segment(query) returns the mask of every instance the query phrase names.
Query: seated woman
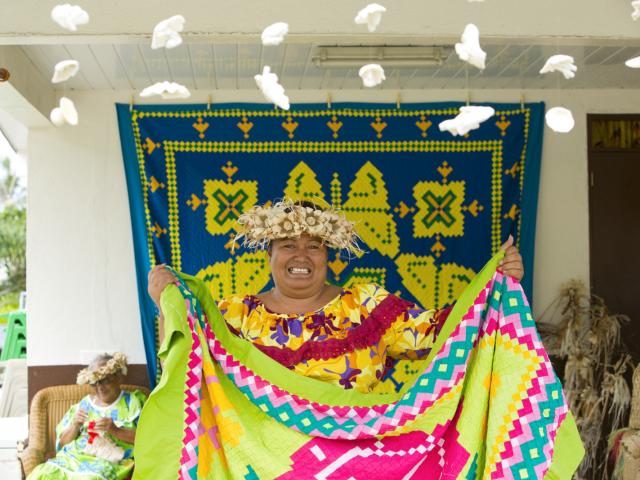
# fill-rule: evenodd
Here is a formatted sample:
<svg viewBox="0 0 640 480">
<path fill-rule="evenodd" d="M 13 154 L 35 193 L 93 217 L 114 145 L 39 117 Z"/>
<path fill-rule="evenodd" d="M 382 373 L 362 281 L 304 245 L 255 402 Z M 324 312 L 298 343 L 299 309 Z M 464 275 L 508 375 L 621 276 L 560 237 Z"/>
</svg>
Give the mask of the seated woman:
<svg viewBox="0 0 640 480">
<path fill-rule="evenodd" d="M 56 457 L 39 466 L 29 475 L 28 480 L 67 480 L 79 479 L 88 480 L 120 480 L 130 477 L 134 463 L 132 455 L 138 419 L 146 397 L 141 391 L 130 392 L 121 390 L 120 386 L 127 372 L 127 361 L 125 355 L 117 352 L 113 355 L 103 354 L 94 359 L 88 367 L 79 372 L 77 384 L 88 384 L 93 388 L 93 392 L 71 407 L 56 428 Z"/>
</svg>

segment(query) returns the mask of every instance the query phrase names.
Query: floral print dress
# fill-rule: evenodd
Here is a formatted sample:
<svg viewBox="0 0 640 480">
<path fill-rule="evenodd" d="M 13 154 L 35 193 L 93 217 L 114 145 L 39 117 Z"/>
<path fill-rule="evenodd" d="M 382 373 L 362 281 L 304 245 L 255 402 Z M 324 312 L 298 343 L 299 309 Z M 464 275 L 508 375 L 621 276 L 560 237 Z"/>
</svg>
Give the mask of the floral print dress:
<svg viewBox="0 0 640 480">
<path fill-rule="evenodd" d="M 111 437 L 115 444 L 122 448 L 125 452 L 123 460 L 116 464 L 83 452 L 89 440 L 89 436 L 86 422 L 82 427 L 80 433 L 76 439 L 60 448 L 59 443 L 60 436 L 70 425 L 78 409 L 82 409 L 87 412 L 89 421 L 95 421 L 109 416 L 118 428 L 135 428 L 146 397 L 141 391 L 132 392 L 122 391 L 119 397 L 111 405 L 103 407 L 95 404 L 90 395 L 85 396 L 81 401 L 70 408 L 56 428 L 56 457 L 36 467 L 28 477 L 28 480 L 120 480 L 128 478 L 133 469 L 133 446 L 115 438 Z"/>
<path fill-rule="evenodd" d="M 344 288 L 341 293 L 319 310 L 300 315 L 279 313 L 269 310 L 258 297 L 237 295 L 221 301 L 218 305 L 226 322 L 233 333 L 252 342 L 259 349 L 280 363 L 302 375 L 363 392 L 372 392 L 395 360 L 420 358 L 427 355 L 449 310 L 424 310 L 391 294 L 381 287 L 373 284 L 364 284 Z"/>
</svg>

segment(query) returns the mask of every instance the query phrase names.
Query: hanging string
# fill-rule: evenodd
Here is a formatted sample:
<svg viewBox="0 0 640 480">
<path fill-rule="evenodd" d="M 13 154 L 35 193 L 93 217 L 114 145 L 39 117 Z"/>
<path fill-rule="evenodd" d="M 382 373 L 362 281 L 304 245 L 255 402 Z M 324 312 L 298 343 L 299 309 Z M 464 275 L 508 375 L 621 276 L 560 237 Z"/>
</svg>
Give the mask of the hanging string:
<svg viewBox="0 0 640 480">
<path fill-rule="evenodd" d="M 465 61 L 465 78 L 466 98 L 466 106 L 470 106 L 470 99 L 469 74 L 468 65 Z"/>
<path fill-rule="evenodd" d="M 560 93 L 561 89 L 560 80 L 560 76 L 559 72 L 555 72 L 556 80 L 556 104 L 558 107 L 561 103 L 561 95 Z M 556 55 L 560 54 L 559 49 L 559 36 L 556 36 Z"/>
</svg>

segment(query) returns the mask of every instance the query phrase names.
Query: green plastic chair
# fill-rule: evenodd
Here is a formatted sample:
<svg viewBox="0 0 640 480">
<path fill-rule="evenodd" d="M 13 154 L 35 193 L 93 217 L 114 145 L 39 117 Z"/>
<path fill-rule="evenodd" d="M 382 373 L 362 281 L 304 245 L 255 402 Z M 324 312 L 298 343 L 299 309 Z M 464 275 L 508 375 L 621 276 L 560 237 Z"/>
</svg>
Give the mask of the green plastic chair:
<svg viewBox="0 0 640 480">
<path fill-rule="evenodd" d="M 13 312 L 9 312 L 7 321 L 8 325 L 14 324 L 19 325 L 26 328 L 26 312 L 24 311 L 17 311 Z"/>
<path fill-rule="evenodd" d="M 8 316 L 8 324 L 3 348 L 0 357 L 0 361 L 3 361 L 16 358 L 26 358 L 26 313 L 22 311 L 17 312 L 11 312 Z"/>
</svg>

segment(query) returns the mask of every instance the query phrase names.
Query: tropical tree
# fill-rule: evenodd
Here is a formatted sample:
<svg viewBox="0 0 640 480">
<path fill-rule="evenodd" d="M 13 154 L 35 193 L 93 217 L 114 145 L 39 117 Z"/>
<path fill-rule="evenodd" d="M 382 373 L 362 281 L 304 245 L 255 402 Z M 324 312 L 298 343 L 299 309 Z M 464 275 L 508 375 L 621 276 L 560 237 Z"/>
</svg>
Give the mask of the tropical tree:
<svg viewBox="0 0 640 480">
<path fill-rule="evenodd" d="M 26 192 L 19 179 L 12 170 L 9 159 L 4 159 L 0 165 L 0 312 L 17 309 L 20 292 L 26 290 Z"/>
</svg>

